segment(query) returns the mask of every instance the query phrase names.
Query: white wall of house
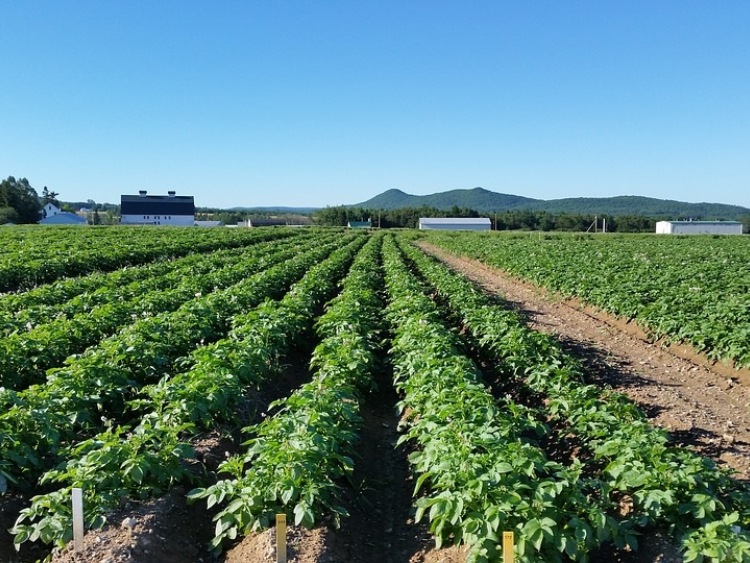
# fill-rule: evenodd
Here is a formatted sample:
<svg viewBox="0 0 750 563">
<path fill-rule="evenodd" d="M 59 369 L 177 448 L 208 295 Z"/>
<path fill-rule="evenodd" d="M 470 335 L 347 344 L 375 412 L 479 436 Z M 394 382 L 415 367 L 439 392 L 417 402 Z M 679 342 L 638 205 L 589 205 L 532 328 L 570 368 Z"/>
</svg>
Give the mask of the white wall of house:
<svg viewBox="0 0 750 563">
<path fill-rule="evenodd" d="M 61 213 L 61 209 L 49 201 L 48 203 L 43 206 L 43 217 L 48 218 Z"/>
</svg>

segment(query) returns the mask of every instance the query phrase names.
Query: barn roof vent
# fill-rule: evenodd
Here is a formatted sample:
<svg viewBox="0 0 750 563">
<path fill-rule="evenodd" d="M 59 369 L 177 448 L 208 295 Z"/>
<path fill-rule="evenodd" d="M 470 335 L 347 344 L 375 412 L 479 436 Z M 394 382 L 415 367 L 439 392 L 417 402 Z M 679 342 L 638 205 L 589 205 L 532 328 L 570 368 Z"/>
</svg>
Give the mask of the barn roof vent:
<svg viewBox="0 0 750 563">
<path fill-rule="evenodd" d="M 147 191 L 145 190 L 139 190 L 139 196 L 141 197 L 145 197 L 147 193 Z"/>
<path fill-rule="evenodd" d="M 169 197 L 175 197 L 176 193 L 176 191 L 169 191 L 167 192 Z"/>
</svg>

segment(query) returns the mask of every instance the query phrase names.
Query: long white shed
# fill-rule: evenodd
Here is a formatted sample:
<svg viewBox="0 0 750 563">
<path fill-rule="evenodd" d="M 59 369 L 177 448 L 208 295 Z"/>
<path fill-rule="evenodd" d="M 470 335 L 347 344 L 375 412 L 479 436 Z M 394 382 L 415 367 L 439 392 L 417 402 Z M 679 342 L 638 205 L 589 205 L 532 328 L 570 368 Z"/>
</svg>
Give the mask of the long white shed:
<svg viewBox="0 0 750 563">
<path fill-rule="evenodd" d="M 741 222 L 729 221 L 660 221 L 656 223 L 656 234 L 736 234 L 741 235 L 743 231 L 743 225 Z"/>
<path fill-rule="evenodd" d="M 432 230 L 462 230 L 485 231 L 491 230 L 491 222 L 489 218 L 419 218 L 419 229 Z"/>
</svg>

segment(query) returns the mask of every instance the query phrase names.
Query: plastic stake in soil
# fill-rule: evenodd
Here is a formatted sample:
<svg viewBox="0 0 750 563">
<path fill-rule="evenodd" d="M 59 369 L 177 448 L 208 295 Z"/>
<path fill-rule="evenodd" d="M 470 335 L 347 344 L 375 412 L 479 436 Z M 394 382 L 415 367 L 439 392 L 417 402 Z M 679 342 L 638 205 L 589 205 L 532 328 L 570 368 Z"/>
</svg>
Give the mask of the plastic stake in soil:
<svg viewBox="0 0 750 563">
<path fill-rule="evenodd" d="M 81 488 L 72 488 L 72 513 L 73 519 L 74 547 L 75 551 L 79 553 L 83 551 L 84 523 L 83 504 L 83 496 Z"/>
<path fill-rule="evenodd" d="M 510 531 L 511 532 L 503 532 L 503 545 L 502 549 L 503 557 L 503 563 L 514 563 L 514 532 Z"/>
<path fill-rule="evenodd" d="M 276 553 L 276 563 L 287 563 L 286 534 L 286 514 L 276 514 L 276 542 L 277 546 Z"/>
</svg>

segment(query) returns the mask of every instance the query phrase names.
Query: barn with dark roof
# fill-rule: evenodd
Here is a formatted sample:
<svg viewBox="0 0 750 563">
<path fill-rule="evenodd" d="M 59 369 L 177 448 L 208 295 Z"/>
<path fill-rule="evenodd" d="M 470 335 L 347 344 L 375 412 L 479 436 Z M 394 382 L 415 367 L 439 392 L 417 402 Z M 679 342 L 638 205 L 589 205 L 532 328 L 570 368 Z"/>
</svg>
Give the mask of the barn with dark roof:
<svg viewBox="0 0 750 563">
<path fill-rule="evenodd" d="M 173 191 L 169 191 L 167 195 L 148 195 L 146 190 L 141 190 L 138 195 L 121 195 L 121 224 L 144 225 L 160 225 L 195 226 L 195 205 L 193 196 L 179 196 Z"/>
</svg>

